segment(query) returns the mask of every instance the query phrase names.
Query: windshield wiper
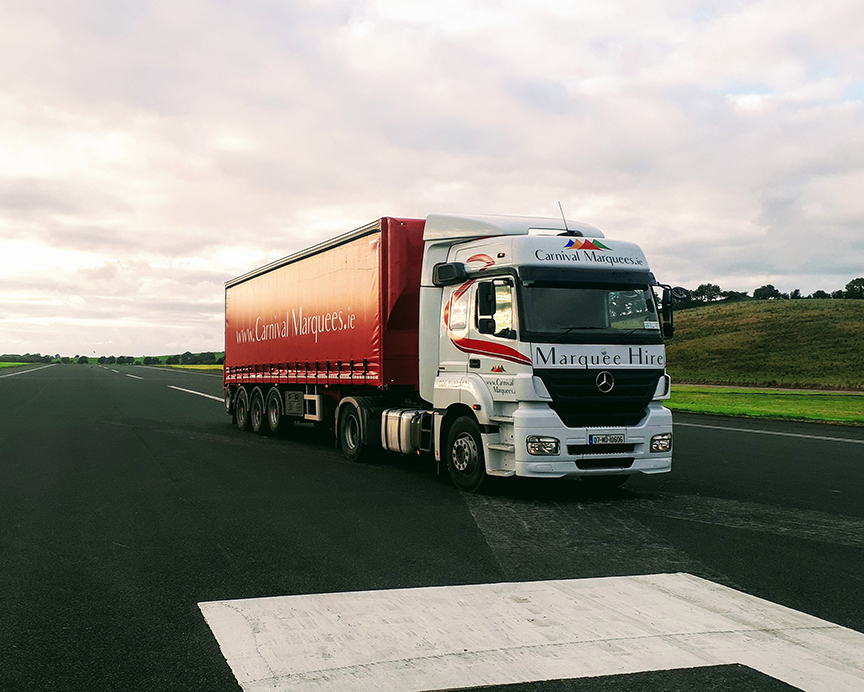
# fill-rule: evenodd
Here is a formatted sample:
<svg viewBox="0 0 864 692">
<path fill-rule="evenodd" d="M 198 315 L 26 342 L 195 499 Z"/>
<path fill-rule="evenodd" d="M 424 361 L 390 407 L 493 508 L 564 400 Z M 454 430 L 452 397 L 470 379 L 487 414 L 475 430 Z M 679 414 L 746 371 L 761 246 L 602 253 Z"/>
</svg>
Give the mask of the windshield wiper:
<svg viewBox="0 0 864 692">
<path fill-rule="evenodd" d="M 584 327 L 575 327 L 565 328 L 553 338 L 548 343 L 552 343 L 556 341 L 560 338 L 576 330 L 601 330 L 608 329 L 605 327 L 588 326 Z"/>
<path fill-rule="evenodd" d="M 637 328 L 635 328 L 614 336 L 620 341 L 618 342 L 624 343 L 624 340 L 632 334 L 640 330 Z"/>
<path fill-rule="evenodd" d="M 565 328 L 547 341 L 547 343 L 553 343 L 570 333 L 576 331 L 581 331 L 598 330 L 605 331 L 609 341 L 615 343 L 626 343 L 628 338 L 635 333 L 643 330 L 635 328 L 625 331 L 607 327 L 587 326 L 583 327 L 573 327 Z"/>
</svg>

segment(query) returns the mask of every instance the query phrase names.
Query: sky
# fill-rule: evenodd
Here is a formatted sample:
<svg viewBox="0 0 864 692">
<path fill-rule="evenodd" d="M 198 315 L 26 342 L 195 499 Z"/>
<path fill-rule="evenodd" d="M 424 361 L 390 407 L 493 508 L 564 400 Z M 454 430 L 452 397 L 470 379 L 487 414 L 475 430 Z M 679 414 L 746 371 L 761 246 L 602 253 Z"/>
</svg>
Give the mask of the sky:
<svg viewBox="0 0 864 692">
<path fill-rule="evenodd" d="M 567 216 L 642 246 L 659 281 L 693 288 L 710 281 L 725 290 L 749 291 L 770 282 L 783 291 L 837 290 L 864 273 L 864 6 L 859 0 L 679 0 L 521 0 L 75 0 L 0 0 L 0 352 L 76 355 L 154 355 L 223 349 L 224 282 L 263 264 L 384 216 L 425 217 L 432 212 L 557 216 L 560 201 Z"/>
</svg>

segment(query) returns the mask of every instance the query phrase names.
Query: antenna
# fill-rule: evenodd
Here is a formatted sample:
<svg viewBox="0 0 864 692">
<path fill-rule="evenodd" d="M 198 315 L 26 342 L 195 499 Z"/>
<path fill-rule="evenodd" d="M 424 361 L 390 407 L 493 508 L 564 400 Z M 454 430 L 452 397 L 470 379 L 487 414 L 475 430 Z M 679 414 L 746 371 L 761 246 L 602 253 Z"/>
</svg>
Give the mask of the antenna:
<svg viewBox="0 0 864 692">
<path fill-rule="evenodd" d="M 566 218 L 563 211 L 563 208 L 559 200 L 558 204 L 564 224 L 565 228 L 565 233 L 558 234 L 564 236 L 577 236 L 581 237 L 583 235 L 581 231 L 577 230 L 570 231 L 569 227 L 568 227 Z"/>
<path fill-rule="evenodd" d="M 565 228 L 566 233 L 569 235 L 569 227 L 568 229 L 566 218 L 564 214 L 562 205 L 560 201 L 558 203 L 559 208 Z"/>
</svg>

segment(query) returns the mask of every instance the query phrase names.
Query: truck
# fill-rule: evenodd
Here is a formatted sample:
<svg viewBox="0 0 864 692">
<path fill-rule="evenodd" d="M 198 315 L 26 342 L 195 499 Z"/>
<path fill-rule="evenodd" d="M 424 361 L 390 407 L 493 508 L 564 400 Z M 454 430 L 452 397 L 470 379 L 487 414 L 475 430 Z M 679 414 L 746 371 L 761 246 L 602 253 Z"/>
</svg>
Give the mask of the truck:
<svg viewBox="0 0 864 692">
<path fill-rule="evenodd" d="M 664 343 L 674 333 L 672 301 L 688 292 L 657 282 L 641 249 L 632 242 L 609 239 L 592 225 L 560 218 L 433 214 L 424 219 L 386 217 L 232 279 L 225 284 L 225 334 L 224 389 L 225 409 L 239 429 L 267 435 L 283 432 L 297 421 L 309 421 L 331 432 L 347 459 L 358 461 L 384 450 L 404 455 L 431 454 L 460 490 L 477 492 L 489 477 L 578 478 L 596 487 L 613 489 L 635 474 L 660 474 L 672 470 L 672 416 L 663 403 L 671 395 Z"/>
</svg>

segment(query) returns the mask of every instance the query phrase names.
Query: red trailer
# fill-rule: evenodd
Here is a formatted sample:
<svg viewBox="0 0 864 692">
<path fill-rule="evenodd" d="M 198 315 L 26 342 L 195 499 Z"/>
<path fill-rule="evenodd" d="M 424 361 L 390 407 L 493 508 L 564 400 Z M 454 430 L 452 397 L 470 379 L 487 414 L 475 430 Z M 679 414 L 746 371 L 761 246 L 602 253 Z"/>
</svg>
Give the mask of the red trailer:
<svg viewBox="0 0 864 692">
<path fill-rule="evenodd" d="M 418 311 L 424 220 L 386 218 L 280 260 L 225 283 L 226 345 L 224 379 L 227 406 L 237 414 L 234 398 L 240 406 L 241 423 L 246 411 L 254 429 L 266 424 L 262 416 L 272 408 L 274 428 L 283 412 L 323 421 L 343 397 L 398 387 L 415 393 L 418 386 Z"/>
</svg>

